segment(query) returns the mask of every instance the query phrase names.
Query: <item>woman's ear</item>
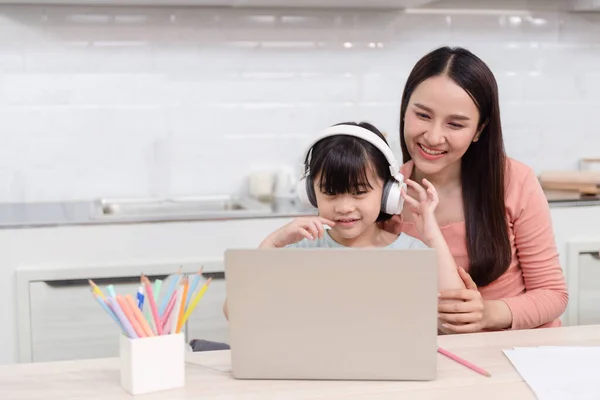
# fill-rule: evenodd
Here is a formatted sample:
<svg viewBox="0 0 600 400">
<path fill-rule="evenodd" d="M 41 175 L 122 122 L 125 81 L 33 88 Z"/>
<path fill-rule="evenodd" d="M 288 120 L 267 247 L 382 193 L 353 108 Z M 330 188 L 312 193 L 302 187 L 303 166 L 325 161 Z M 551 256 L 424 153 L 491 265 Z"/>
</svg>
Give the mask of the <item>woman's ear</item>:
<svg viewBox="0 0 600 400">
<path fill-rule="evenodd" d="M 483 123 L 482 123 L 480 127 L 477 131 L 473 139 L 473 142 L 477 142 L 479 139 L 483 131 L 487 125 L 488 121 L 487 120 Z"/>
</svg>

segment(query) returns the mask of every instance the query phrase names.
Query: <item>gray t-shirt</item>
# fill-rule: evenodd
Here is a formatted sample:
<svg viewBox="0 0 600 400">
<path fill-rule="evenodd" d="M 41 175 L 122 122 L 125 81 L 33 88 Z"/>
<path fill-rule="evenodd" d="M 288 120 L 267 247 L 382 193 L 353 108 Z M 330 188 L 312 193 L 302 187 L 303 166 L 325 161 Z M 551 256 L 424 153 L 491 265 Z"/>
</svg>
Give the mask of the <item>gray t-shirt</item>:
<svg viewBox="0 0 600 400">
<path fill-rule="evenodd" d="M 305 239 L 293 244 L 287 245 L 286 248 L 344 248 L 346 247 L 333 240 L 326 229 L 323 238 L 318 238 L 314 240 Z M 426 249 L 429 247 L 418 239 L 403 233 L 401 233 L 396 240 L 389 245 L 384 247 L 388 249 Z"/>
</svg>

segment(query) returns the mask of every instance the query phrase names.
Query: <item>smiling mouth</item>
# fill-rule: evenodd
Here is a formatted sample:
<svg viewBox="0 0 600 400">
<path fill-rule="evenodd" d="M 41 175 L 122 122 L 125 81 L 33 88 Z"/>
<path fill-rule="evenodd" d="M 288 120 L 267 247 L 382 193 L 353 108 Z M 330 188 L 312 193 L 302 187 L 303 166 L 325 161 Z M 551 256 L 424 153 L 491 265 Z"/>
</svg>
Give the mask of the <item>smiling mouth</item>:
<svg viewBox="0 0 600 400">
<path fill-rule="evenodd" d="M 418 144 L 418 145 L 420 148 L 422 150 L 427 154 L 434 156 L 441 155 L 447 153 L 447 151 L 445 151 L 433 150 L 426 147 L 419 143 Z"/>
<path fill-rule="evenodd" d="M 335 222 L 344 224 L 345 223 L 350 223 L 355 222 L 359 220 L 358 218 L 344 218 L 342 219 L 336 219 Z"/>
</svg>

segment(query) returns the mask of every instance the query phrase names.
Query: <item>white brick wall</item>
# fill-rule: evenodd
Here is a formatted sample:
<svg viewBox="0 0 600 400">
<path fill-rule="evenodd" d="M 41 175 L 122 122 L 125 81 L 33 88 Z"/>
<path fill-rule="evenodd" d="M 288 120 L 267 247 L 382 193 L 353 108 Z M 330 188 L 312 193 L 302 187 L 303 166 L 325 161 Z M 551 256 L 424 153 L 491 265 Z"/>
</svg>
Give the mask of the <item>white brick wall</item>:
<svg viewBox="0 0 600 400">
<path fill-rule="evenodd" d="M 249 170 L 298 162 L 305 137 L 331 124 L 347 120 L 368 120 L 388 132 L 398 150 L 397 122 L 400 96 L 405 79 L 417 59 L 433 48 L 446 44 L 466 46 L 488 62 L 499 80 L 503 121 L 508 153 L 537 169 L 575 168 L 579 157 L 600 155 L 598 112 L 600 105 L 600 14 L 571 14 L 537 11 L 531 15 L 410 15 L 386 12 L 264 10 L 218 10 L 186 8 L 132 8 L 22 7 L 0 6 L 0 201 L 38 201 L 130 196 L 172 196 L 239 191 Z"/>
</svg>

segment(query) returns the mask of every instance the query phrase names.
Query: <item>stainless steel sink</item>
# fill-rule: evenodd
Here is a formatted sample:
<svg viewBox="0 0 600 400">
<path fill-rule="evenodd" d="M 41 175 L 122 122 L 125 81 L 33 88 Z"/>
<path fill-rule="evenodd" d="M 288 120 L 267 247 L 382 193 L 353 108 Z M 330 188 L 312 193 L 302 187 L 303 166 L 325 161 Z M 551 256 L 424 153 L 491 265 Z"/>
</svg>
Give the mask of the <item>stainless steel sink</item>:
<svg viewBox="0 0 600 400">
<path fill-rule="evenodd" d="M 218 195 L 212 196 L 191 197 L 170 199 L 101 199 L 96 204 L 97 209 L 95 214 L 99 218 L 111 218 L 181 216 L 213 215 L 222 214 L 268 213 L 272 211 L 270 206 L 249 198 L 237 197 L 229 195 Z"/>
</svg>

